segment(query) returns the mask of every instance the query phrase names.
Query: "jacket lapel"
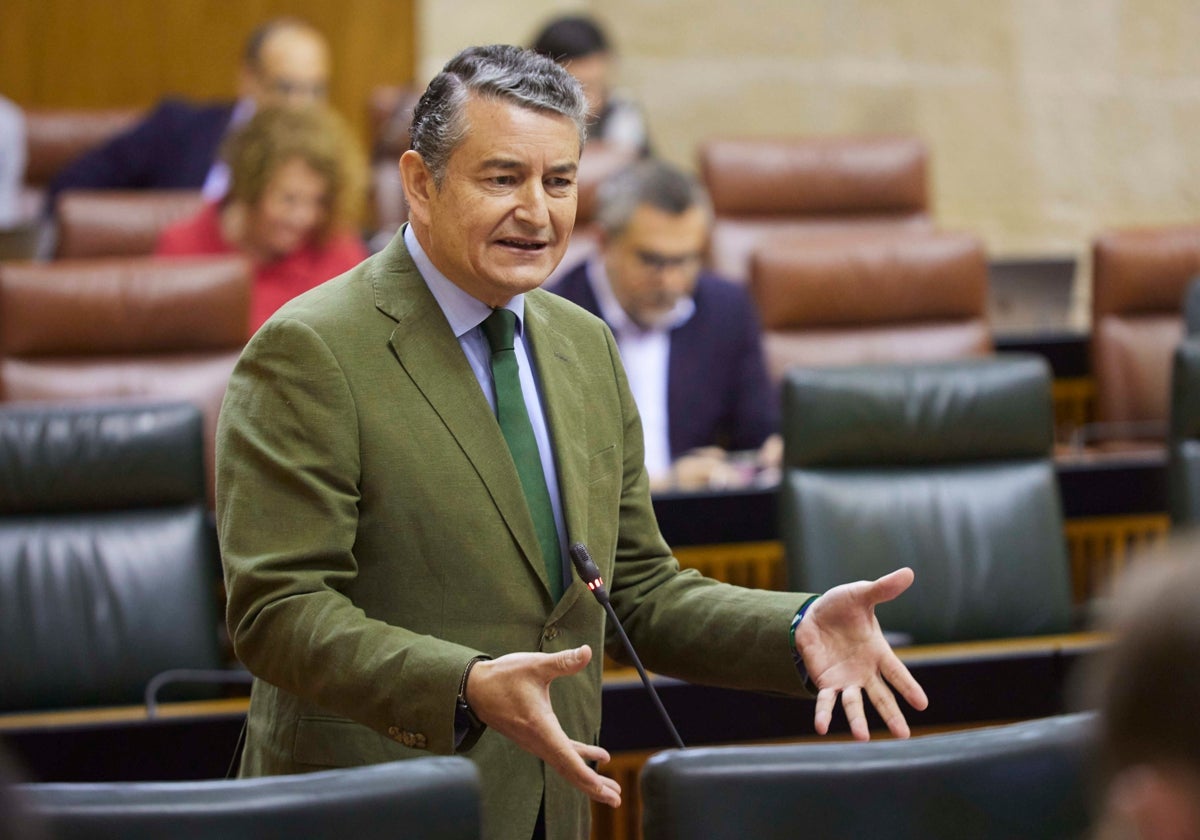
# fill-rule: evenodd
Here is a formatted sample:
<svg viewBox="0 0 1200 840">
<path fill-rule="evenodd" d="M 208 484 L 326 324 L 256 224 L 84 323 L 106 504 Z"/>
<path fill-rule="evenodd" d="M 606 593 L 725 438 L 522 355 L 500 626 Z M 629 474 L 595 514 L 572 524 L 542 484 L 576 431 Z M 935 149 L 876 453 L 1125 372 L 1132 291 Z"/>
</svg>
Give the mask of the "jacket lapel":
<svg viewBox="0 0 1200 840">
<path fill-rule="evenodd" d="M 549 598 L 549 585 L 531 517 L 509 451 L 498 424 L 456 337 L 404 246 L 402 236 L 398 233 L 374 262 L 372 281 L 377 307 L 398 322 L 388 341 L 400 364 L 444 424 L 478 474 L 529 565 L 536 574 Z"/>
<path fill-rule="evenodd" d="M 569 546 L 572 541 L 587 542 L 586 533 L 588 461 L 584 431 L 586 419 L 584 397 L 580 386 L 579 361 L 574 342 L 554 324 L 541 304 L 544 292 L 534 291 L 525 296 L 525 320 L 532 354 L 541 386 L 541 398 L 555 452 L 559 488 Z M 570 574 L 564 594 L 553 613 L 560 614 L 566 611 L 586 587 L 573 572 L 573 567 L 568 563 Z"/>
</svg>

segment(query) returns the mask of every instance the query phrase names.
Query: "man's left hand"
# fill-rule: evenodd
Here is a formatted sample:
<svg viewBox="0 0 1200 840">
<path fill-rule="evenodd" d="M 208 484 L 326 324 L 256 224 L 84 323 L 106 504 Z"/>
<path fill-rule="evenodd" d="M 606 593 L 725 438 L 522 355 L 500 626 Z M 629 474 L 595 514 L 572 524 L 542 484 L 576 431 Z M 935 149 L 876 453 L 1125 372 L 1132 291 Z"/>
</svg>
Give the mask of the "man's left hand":
<svg viewBox="0 0 1200 840">
<path fill-rule="evenodd" d="M 893 600 L 913 583 L 914 573 L 910 568 L 901 568 L 874 581 L 861 581 L 833 587 L 814 601 L 797 627 L 794 640 L 812 680 L 819 690 L 814 721 L 815 730 L 822 735 L 828 732 L 834 706 L 839 695 L 853 736 L 859 740 L 869 740 L 870 734 L 864 707 L 864 694 L 896 737 L 908 738 L 910 730 L 893 692 L 898 692 L 914 709 L 923 710 L 929 705 L 924 691 L 897 656 L 884 637 L 875 615 L 875 604 Z"/>
</svg>

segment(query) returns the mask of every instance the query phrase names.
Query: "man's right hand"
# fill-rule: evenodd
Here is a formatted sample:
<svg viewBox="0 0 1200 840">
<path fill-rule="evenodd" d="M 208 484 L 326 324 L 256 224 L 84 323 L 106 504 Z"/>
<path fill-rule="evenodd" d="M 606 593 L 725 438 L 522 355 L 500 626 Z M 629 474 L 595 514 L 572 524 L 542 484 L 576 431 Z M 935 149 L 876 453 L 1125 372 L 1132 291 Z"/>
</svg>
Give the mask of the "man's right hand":
<svg viewBox="0 0 1200 840">
<path fill-rule="evenodd" d="M 554 679 L 580 672 L 589 664 L 592 654 L 590 647 L 585 645 L 578 648 L 553 654 L 537 653 L 516 653 L 478 662 L 471 670 L 465 690 L 466 699 L 475 715 L 484 723 L 545 762 L 576 788 L 595 801 L 615 808 L 621 804 L 621 791 L 618 782 L 594 771 L 586 762 L 607 762 L 611 758 L 605 749 L 569 739 L 552 709 L 548 687 Z"/>
</svg>

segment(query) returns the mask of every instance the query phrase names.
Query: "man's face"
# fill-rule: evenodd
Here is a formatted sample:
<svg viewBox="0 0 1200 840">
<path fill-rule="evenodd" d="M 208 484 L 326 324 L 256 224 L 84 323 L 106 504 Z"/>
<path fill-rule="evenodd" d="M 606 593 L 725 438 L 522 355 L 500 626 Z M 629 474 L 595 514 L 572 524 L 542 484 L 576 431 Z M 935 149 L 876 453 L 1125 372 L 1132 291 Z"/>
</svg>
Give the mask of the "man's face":
<svg viewBox="0 0 1200 840">
<path fill-rule="evenodd" d="M 514 296 L 540 286 L 562 259 L 574 223 L 577 201 L 576 177 L 580 151 L 577 127 L 568 117 L 527 109 L 505 101 L 470 96 L 465 107 L 467 130 L 464 140 L 451 153 L 442 185 L 437 187 L 417 152 L 408 152 L 400 159 L 414 232 L 434 265 L 453 282 L 474 297 L 494 307 L 502 306 Z"/>
<path fill-rule="evenodd" d="M 631 319 L 644 328 L 651 328 L 661 323 L 681 299 L 693 293 L 700 271 L 708 235 L 708 214 L 700 207 L 693 207 L 679 214 L 672 214 L 647 204 L 638 205 L 624 232 L 606 242 L 604 252 L 606 271 L 616 298 Z"/>
<path fill-rule="evenodd" d="M 306 106 L 325 100 L 328 88 L 329 72 L 329 57 L 326 45 L 315 33 L 301 28 L 283 28 L 271 34 L 261 46 L 258 65 L 254 67 L 244 67 L 242 75 L 242 95 L 252 98 L 258 107 L 282 105 L 291 106 Z"/>
</svg>

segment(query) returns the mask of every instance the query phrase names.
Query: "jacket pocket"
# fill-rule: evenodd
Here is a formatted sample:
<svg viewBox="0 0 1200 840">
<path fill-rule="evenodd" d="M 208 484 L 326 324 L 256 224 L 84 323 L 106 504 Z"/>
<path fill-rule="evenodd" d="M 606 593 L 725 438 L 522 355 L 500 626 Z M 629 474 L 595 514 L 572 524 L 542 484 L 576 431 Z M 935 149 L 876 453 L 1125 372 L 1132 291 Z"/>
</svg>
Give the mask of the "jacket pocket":
<svg viewBox="0 0 1200 840">
<path fill-rule="evenodd" d="M 301 717 L 297 723 L 293 752 L 295 762 L 317 768 L 339 768 L 359 766 L 421 756 L 428 756 L 427 752 L 408 748 L 393 742 L 365 726 L 343 718 L 323 717 Z"/>
</svg>

